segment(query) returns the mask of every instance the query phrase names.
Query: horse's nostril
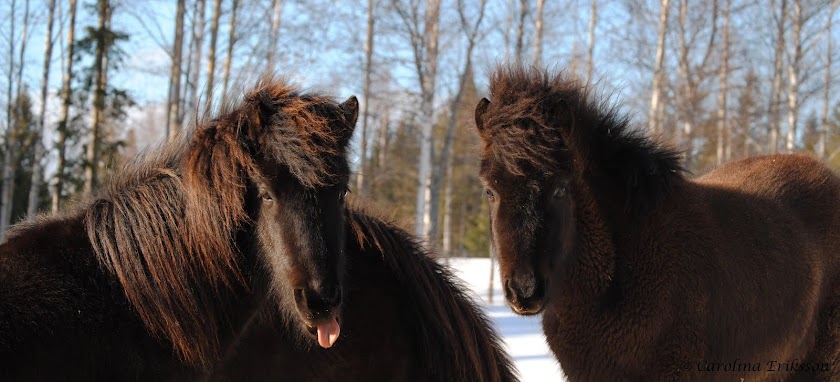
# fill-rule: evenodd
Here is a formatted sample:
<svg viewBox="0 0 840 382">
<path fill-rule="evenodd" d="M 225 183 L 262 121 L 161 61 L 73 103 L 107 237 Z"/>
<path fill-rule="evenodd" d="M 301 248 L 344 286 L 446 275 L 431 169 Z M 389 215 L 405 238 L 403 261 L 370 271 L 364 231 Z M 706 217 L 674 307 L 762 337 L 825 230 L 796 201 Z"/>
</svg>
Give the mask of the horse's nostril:
<svg viewBox="0 0 840 382">
<path fill-rule="evenodd" d="M 527 300 L 535 295 L 536 288 L 534 280 L 531 276 L 527 278 L 515 278 L 511 280 L 506 280 L 505 284 L 506 292 L 510 295 L 522 300 Z"/>
<path fill-rule="evenodd" d="M 304 290 L 301 288 L 297 288 L 293 291 L 295 302 L 298 304 L 302 304 L 305 302 L 306 296 Z"/>
</svg>

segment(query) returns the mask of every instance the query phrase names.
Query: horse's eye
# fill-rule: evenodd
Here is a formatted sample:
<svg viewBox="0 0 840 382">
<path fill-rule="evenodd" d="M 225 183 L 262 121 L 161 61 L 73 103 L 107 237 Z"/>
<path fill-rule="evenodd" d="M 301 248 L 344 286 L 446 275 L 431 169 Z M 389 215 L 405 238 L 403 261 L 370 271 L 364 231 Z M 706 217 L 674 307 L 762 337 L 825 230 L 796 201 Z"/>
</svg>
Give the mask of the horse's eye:
<svg viewBox="0 0 840 382">
<path fill-rule="evenodd" d="M 488 188 L 489 189 L 485 189 L 485 193 L 487 197 L 489 200 L 493 200 L 495 197 L 495 193 L 494 195 L 493 191 Z"/>
<path fill-rule="evenodd" d="M 566 195 L 566 188 L 564 187 L 556 187 L 552 195 L 555 198 L 560 198 Z"/>
</svg>

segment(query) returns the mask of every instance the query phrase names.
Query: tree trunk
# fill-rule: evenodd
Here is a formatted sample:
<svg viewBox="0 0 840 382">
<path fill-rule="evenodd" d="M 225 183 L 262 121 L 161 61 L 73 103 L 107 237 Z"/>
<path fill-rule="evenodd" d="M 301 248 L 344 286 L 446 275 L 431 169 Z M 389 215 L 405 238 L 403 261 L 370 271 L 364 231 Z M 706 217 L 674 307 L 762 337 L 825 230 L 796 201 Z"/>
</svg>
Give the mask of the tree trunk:
<svg viewBox="0 0 840 382">
<path fill-rule="evenodd" d="M 727 120 L 727 101 L 728 81 L 727 83 L 728 69 L 729 41 L 729 17 L 731 0 L 725 0 L 723 20 L 723 42 L 722 53 L 719 76 L 719 85 L 717 133 L 717 145 L 716 156 L 718 165 L 724 162 L 729 156 L 726 152 L 726 148 L 729 135 Z"/>
<path fill-rule="evenodd" d="M 770 99 L 769 112 L 769 126 L 768 153 L 776 153 L 778 149 L 778 142 L 780 131 L 781 93 L 783 69 L 783 55 L 785 48 L 785 21 L 787 4 L 787 0 L 781 0 L 780 11 L 776 26 L 777 28 L 775 45 L 774 74 L 772 85 L 772 91 Z"/>
<path fill-rule="evenodd" d="M 224 65 L 223 72 L 223 81 L 222 98 L 220 104 L 225 106 L 227 102 L 229 78 L 232 60 L 234 45 L 236 41 L 235 32 L 237 11 L 239 0 L 233 0 L 232 3 L 230 25 L 227 50 L 227 54 Z"/>
<path fill-rule="evenodd" d="M 679 108 L 683 125 L 682 133 L 685 146 L 688 151 L 687 156 L 690 158 L 694 152 L 691 148 L 693 124 L 693 118 L 691 115 L 693 111 L 692 105 L 693 101 L 692 81 L 689 65 L 689 49 L 685 34 L 686 32 L 688 0 L 681 0 L 679 4 L 678 17 L 679 55 L 678 76 L 683 82 L 683 91 L 677 95 L 681 96 Z"/>
<path fill-rule="evenodd" d="M 463 11 L 463 1 L 458 1 L 458 10 L 461 22 L 461 27 L 467 34 L 467 46 L 463 71 L 460 73 L 457 91 L 450 104 L 449 117 L 440 156 L 439 162 L 433 167 L 430 211 L 432 226 L 430 230 L 432 237 L 437 237 L 437 225 L 441 186 L 442 181 L 451 160 L 452 144 L 457 123 L 457 112 L 463 96 L 467 80 L 472 77 L 472 54 L 477 41 L 479 28 L 484 16 L 486 1 L 481 0 L 479 15 L 474 25 L 470 25 Z"/>
<path fill-rule="evenodd" d="M 2 180 L 3 189 L 0 195 L 0 242 L 5 241 L 5 233 L 8 222 L 5 218 L 6 210 L 11 208 L 11 186 L 13 179 L 13 151 L 15 147 L 14 137 L 13 116 L 14 113 L 13 108 L 16 103 L 14 100 L 13 89 L 15 66 L 15 44 L 16 0 L 11 0 L 10 5 L 9 50 L 9 56 L 8 60 L 9 66 L 7 81 L 7 109 L 6 130 L 4 136 L 3 177 Z"/>
<path fill-rule="evenodd" d="M 452 257 L 451 248 L 451 213 L 452 191 L 452 182 L 453 184 L 452 175 L 452 161 L 451 159 L 446 162 L 444 194 L 443 228 L 442 237 L 442 255 L 447 258 Z"/>
<path fill-rule="evenodd" d="M 20 144 L 18 142 L 16 121 L 11 116 L 21 114 L 19 102 L 22 89 L 22 78 L 28 34 L 29 14 L 29 1 L 25 0 L 24 13 L 21 37 L 21 42 L 17 64 L 16 83 L 16 97 L 8 99 L 10 116 L 6 134 L 6 149 L 4 154 L 2 202 L 0 201 L 0 231 L 0 242 L 5 241 L 5 231 L 10 224 L 14 198 L 15 180 L 18 164 L 17 149 Z M 14 54 L 14 44 L 10 43 L 11 50 L 10 59 Z M 12 4 L 12 18 L 16 17 L 14 13 L 14 4 Z M 13 31 L 10 36 L 14 38 Z M 10 67 L 14 64 L 13 60 Z"/>
<path fill-rule="evenodd" d="M 180 108 L 181 62 L 182 56 L 184 13 L 184 0 L 178 0 L 177 4 L 175 30 L 174 36 L 172 63 L 170 71 L 170 83 L 168 100 L 167 133 L 167 137 L 170 139 L 174 138 L 180 130 Z"/>
<path fill-rule="evenodd" d="M 365 67 L 363 96 L 365 101 L 363 109 L 359 161 L 356 180 L 356 190 L 361 195 L 365 195 L 365 171 L 367 159 L 367 131 L 369 115 L 369 106 L 371 101 L 370 94 L 371 79 L 375 21 L 373 16 L 374 4 L 374 0 L 368 0 L 367 19 L 367 28 L 366 39 L 364 47 L 365 55 Z"/>
<path fill-rule="evenodd" d="M 504 53 L 505 61 L 508 62 L 510 61 L 511 53 L 511 47 L 510 30 L 512 29 L 514 12 L 513 11 L 513 0 L 507 0 L 506 3 L 507 7 L 507 11 L 505 16 L 504 37 Z"/>
<path fill-rule="evenodd" d="M 516 33 L 516 37 L 515 56 L 514 58 L 517 63 L 522 63 L 524 44 L 524 36 L 525 20 L 527 16 L 528 7 L 527 4 L 527 0 L 520 0 L 519 5 L 519 14 L 518 12 L 519 20 L 517 26 Z"/>
<path fill-rule="evenodd" d="M 215 0 L 214 5 L 214 10 L 213 19 L 211 25 L 211 34 L 210 45 L 208 54 L 207 81 L 205 85 L 206 89 L 206 96 L 203 114 L 208 116 L 212 104 L 214 81 L 215 66 L 216 58 L 216 49 L 220 12 L 221 14 L 221 0 Z"/>
<path fill-rule="evenodd" d="M 799 102 L 798 98 L 799 94 L 799 75 L 802 52 L 802 42 L 801 35 L 803 20 L 801 0 L 794 0 L 793 5 L 794 11 L 792 23 L 793 35 L 792 39 L 793 44 L 791 57 L 791 61 L 788 62 L 788 119 L 788 127 L 786 143 L 786 150 L 791 153 L 795 148 L 796 131 L 798 122 Z"/>
<path fill-rule="evenodd" d="M 655 134 L 660 132 L 660 102 L 663 72 L 664 54 L 667 31 L 667 25 L 669 10 L 669 0 L 661 0 L 660 7 L 660 14 L 657 36 L 657 47 L 652 88 L 649 118 L 649 130 Z"/>
<path fill-rule="evenodd" d="M 421 83 L 421 97 L 420 114 L 418 120 L 421 129 L 420 146 L 420 156 L 418 160 L 418 187 L 415 220 L 415 234 L 424 239 L 429 240 L 432 226 L 431 217 L 431 198 L 433 157 L 432 152 L 433 148 L 434 106 L 435 85 L 438 53 L 440 6 L 440 0 L 429 0 L 426 5 L 424 20 L 424 27 L 422 39 L 424 48 L 421 57 L 414 57 L 421 63 L 418 67 Z"/>
<path fill-rule="evenodd" d="M 273 8 L 271 34 L 269 41 L 269 45 L 266 54 L 267 54 L 266 61 L 268 70 L 270 71 L 274 70 L 274 68 L 276 57 L 276 50 L 279 43 L 279 35 L 283 4 L 283 0 L 273 0 L 272 6 Z"/>
<path fill-rule="evenodd" d="M 535 27 L 535 32 L 533 48 L 533 55 L 532 64 L 538 68 L 542 66 L 543 37 L 543 18 L 544 0 L 537 0 Z"/>
<path fill-rule="evenodd" d="M 44 61 L 42 78 L 40 108 L 38 116 L 38 126 L 33 138 L 34 153 L 31 174 L 31 186 L 29 191 L 27 209 L 27 218 L 32 219 L 36 213 L 38 208 L 42 179 L 41 159 L 44 150 L 43 145 L 42 138 L 45 128 L 45 119 L 48 91 L 49 71 L 50 67 L 53 43 L 52 35 L 53 31 L 55 0 L 49 0 L 48 9 L 47 33 L 45 38 Z"/>
<path fill-rule="evenodd" d="M 107 22 L 110 11 L 110 7 L 109 0 L 98 0 L 98 28 L 96 36 L 96 44 L 93 71 L 95 86 L 94 90 L 92 124 L 88 136 L 86 159 L 84 193 L 90 195 L 97 186 L 98 176 L 100 130 L 103 122 L 105 103 L 106 76 L 107 70 L 106 63 L 107 50 L 105 38 L 105 34 Z"/>
<path fill-rule="evenodd" d="M 197 0 L 195 7 L 195 11 L 192 30 L 193 30 L 188 57 L 188 62 L 186 66 L 186 73 L 184 77 L 186 82 L 185 95 L 180 100 L 181 105 L 180 110 L 179 120 L 184 121 L 185 113 L 189 110 L 196 114 L 201 110 L 200 105 L 199 87 L 201 66 L 203 55 L 203 43 L 205 24 L 206 0 Z"/>
<path fill-rule="evenodd" d="M 830 13 L 827 16 L 824 36 L 826 40 L 826 56 L 824 81 L 821 124 L 817 156 L 822 159 L 825 159 L 828 144 L 829 118 L 829 107 L 830 99 L 831 77 L 832 53 L 831 35 L 833 15 L 839 3 L 836 1 L 832 2 Z"/>
<path fill-rule="evenodd" d="M 593 70 L 594 66 L 595 35 L 596 24 L 597 22 L 597 0 L 591 0 L 590 7 L 589 33 L 588 40 L 588 51 L 587 68 L 586 75 L 587 81 L 592 81 Z"/>
<path fill-rule="evenodd" d="M 52 195 L 51 206 L 52 213 L 57 213 L 61 205 L 61 199 L 63 191 L 66 146 L 69 118 L 69 111 L 71 100 L 73 68 L 74 35 L 77 3 L 76 0 L 70 0 L 70 18 L 67 36 L 67 51 L 65 71 L 63 78 L 62 93 L 62 103 L 61 114 L 57 128 L 57 139 L 56 143 L 57 155 L 56 170 Z"/>
<path fill-rule="evenodd" d="M 377 169 L 378 169 L 377 173 L 381 173 L 381 171 L 385 166 L 389 145 L 389 125 L 390 111 L 386 102 L 385 108 L 382 113 L 378 135 L 378 148 Z"/>
</svg>

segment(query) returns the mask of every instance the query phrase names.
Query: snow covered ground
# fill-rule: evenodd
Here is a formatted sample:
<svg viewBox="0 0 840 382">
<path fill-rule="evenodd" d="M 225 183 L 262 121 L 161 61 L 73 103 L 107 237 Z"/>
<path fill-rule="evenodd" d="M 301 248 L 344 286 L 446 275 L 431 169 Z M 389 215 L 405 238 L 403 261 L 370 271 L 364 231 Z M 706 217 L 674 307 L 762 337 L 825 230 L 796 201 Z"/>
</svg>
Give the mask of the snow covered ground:
<svg viewBox="0 0 840 382">
<path fill-rule="evenodd" d="M 490 266 L 489 258 L 455 258 L 450 260 L 449 264 L 455 274 L 463 280 L 465 285 L 474 292 L 476 300 L 481 302 L 487 313 L 506 342 L 509 353 L 514 360 L 523 382 L 561 381 L 565 380 L 559 366 L 546 343 L 542 332 L 540 316 L 525 317 L 514 314 L 505 303 L 498 275 L 498 269 L 496 269 L 493 303 L 488 302 L 488 293 Z"/>
</svg>

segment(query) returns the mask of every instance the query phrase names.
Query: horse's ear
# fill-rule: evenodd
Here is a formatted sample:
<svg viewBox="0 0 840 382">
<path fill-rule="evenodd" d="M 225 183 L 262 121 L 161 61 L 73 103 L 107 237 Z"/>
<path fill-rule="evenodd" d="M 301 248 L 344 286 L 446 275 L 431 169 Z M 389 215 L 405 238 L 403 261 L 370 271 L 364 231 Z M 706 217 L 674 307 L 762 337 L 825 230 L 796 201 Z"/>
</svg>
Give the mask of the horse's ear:
<svg viewBox="0 0 840 382">
<path fill-rule="evenodd" d="M 475 112 L 475 120 L 476 126 L 480 134 L 484 128 L 484 124 L 483 117 L 489 106 L 491 102 L 486 98 L 482 98 L 476 107 Z"/>
<path fill-rule="evenodd" d="M 350 96 L 349 98 L 339 105 L 345 122 L 345 129 L 342 133 L 344 142 L 349 142 L 355 128 L 358 117 L 359 109 L 359 102 L 355 96 Z"/>
</svg>

